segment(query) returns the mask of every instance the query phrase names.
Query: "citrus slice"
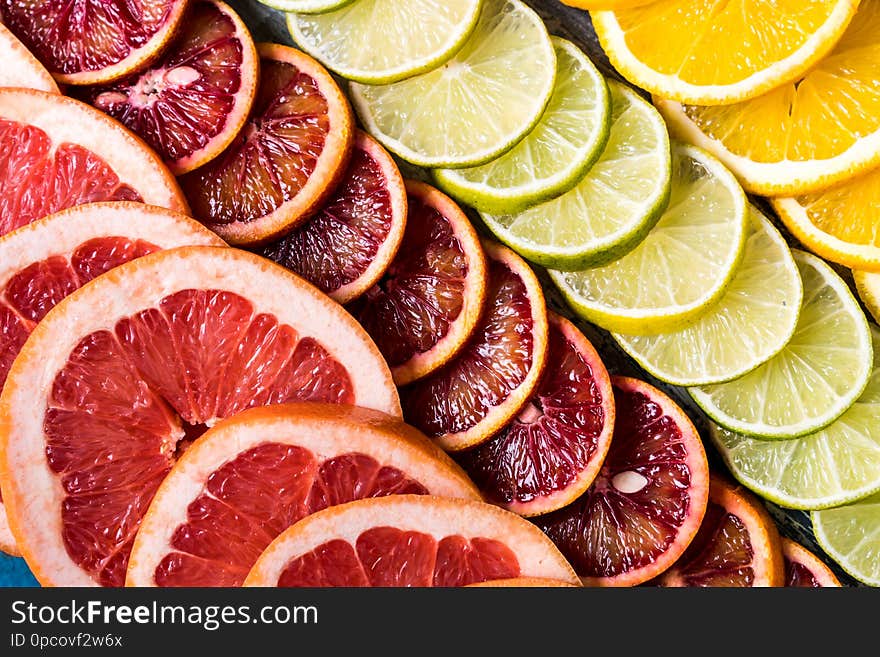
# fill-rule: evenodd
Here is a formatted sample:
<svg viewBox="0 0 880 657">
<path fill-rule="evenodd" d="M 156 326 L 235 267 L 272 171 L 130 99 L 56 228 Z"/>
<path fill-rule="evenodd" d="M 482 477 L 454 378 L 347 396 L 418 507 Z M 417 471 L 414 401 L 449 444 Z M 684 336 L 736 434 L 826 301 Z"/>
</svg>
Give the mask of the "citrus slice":
<svg viewBox="0 0 880 657">
<path fill-rule="evenodd" d="M 308 586 L 384 587 L 417 586 L 450 587 L 525 576 L 554 579 L 573 584 L 578 581 L 569 565 L 548 539 L 531 524 L 517 516 L 485 503 L 428 496 L 397 495 L 352 502 L 316 513 L 295 524 L 279 536 L 262 554 L 245 581 L 245 586 L 297 587 Z"/>
<path fill-rule="evenodd" d="M 466 585 L 472 588 L 547 588 L 570 587 L 579 587 L 580 585 L 553 579 L 520 577 L 500 580 L 493 580 Z"/>
<path fill-rule="evenodd" d="M 655 0 L 561 0 L 562 4 L 577 8 L 588 10 L 612 10 L 627 9 L 642 6 L 657 1 Z"/>
<path fill-rule="evenodd" d="M 572 502 L 588 488 L 598 474 L 609 448 L 614 427 L 615 407 L 609 376 L 598 354 L 584 335 L 569 320 L 550 312 L 547 362 L 539 385 L 518 416 L 486 442 L 472 450 L 460 453 L 456 457 L 480 488 L 486 499 L 520 515 L 533 516 L 551 512 Z"/>
<path fill-rule="evenodd" d="M 0 91 L 0 231 L 1 235 L 65 208 L 90 202 L 110 200 L 133 200 L 177 210 L 186 210 L 186 203 L 173 177 L 158 157 L 139 139 L 100 112 L 78 101 L 52 93 L 30 90 L 7 88 Z"/>
<path fill-rule="evenodd" d="M 333 71 L 345 78 L 367 84 L 388 84 L 434 70 L 449 60 L 464 44 L 476 26 L 483 0 L 360 0 L 332 12 L 316 14 L 287 13 L 287 25 L 294 42 Z"/>
<path fill-rule="evenodd" d="M 349 308 L 374 340 L 390 366 L 396 383 L 403 386 L 426 376 L 446 363 L 459 352 L 476 328 L 486 295 L 486 261 L 478 236 L 461 208 L 450 198 L 427 184 L 407 180 L 408 214 L 405 232 L 397 254 L 383 277 Z"/>
<path fill-rule="evenodd" d="M 795 79 L 831 51 L 851 21 L 859 3 L 855 0 L 823 0 L 806 3 L 800 0 L 744 0 L 734 3 L 721 2 L 695 3 L 691 0 L 668 0 L 639 7 L 591 12 L 591 18 L 600 42 L 614 67 L 631 82 L 658 95 L 684 102 L 706 105 L 728 104 L 756 96 Z"/>
<path fill-rule="evenodd" d="M 172 172 L 179 175 L 195 169 L 219 155 L 238 133 L 245 121 L 255 98 L 258 62 L 255 46 L 246 25 L 229 6 L 219 0 L 195 0 L 188 14 L 187 21 L 157 61 L 134 75 L 106 85 L 83 88 L 76 93 L 78 97 L 113 117 L 144 139 L 164 160 Z"/>
<path fill-rule="evenodd" d="M 814 554 L 802 546 L 789 539 L 782 537 L 782 544 L 785 572 L 785 587 L 796 587 L 819 588 L 826 587 L 841 587 L 840 582 L 828 566 Z"/>
<path fill-rule="evenodd" d="M 609 139 L 600 158 L 569 192 L 523 211 L 504 214 L 481 213 L 484 223 L 502 241 L 531 261 L 551 268 L 577 270 L 610 262 L 632 250 L 647 234 L 659 219 L 669 200 L 671 181 L 669 141 L 664 123 L 654 108 L 625 85 L 608 80 L 612 104 Z"/>
<path fill-rule="evenodd" d="M 329 73 L 309 56 L 289 47 L 273 44 L 258 44 L 260 76 L 253 110 L 241 131 L 220 155 L 200 168 L 181 177 L 181 183 L 196 217 L 232 244 L 257 245 L 282 236 L 317 212 L 329 198 L 345 173 L 354 135 L 353 120 L 348 102 Z"/>
<path fill-rule="evenodd" d="M 558 37 L 551 37 L 555 49 L 557 69 L 553 95 L 537 126 L 509 152 L 482 166 L 463 169 L 438 169 L 432 172 L 439 185 L 460 200 L 483 212 L 514 213 L 567 192 L 587 173 L 601 154 L 608 139 L 611 122 L 611 100 L 606 82 L 588 57 L 574 44 Z M 661 130 L 666 131 L 655 111 Z"/>
<path fill-rule="evenodd" d="M 669 587 L 780 587 L 786 584 L 781 539 L 773 520 L 758 499 L 740 487 L 734 487 L 713 473 L 709 493 L 709 501 L 704 520 L 695 538 L 681 559 L 661 576 L 659 585 Z"/>
<path fill-rule="evenodd" d="M 797 197 L 771 199 L 771 204 L 790 232 L 807 248 L 824 259 L 858 270 L 880 272 L 880 237 L 876 230 L 876 209 L 880 204 L 880 169 L 853 177 L 829 189 L 811 194 Z"/>
<path fill-rule="evenodd" d="M 853 277 L 857 293 L 862 302 L 875 321 L 880 323 L 880 273 L 872 273 L 868 272 L 854 271 Z"/>
<path fill-rule="evenodd" d="M 804 297 L 796 329 L 791 339 L 777 355 L 742 377 L 725 383 L 690 388 L 689 392 L 698 405 L 719 424 L 735 432 L 767 438 L 791 438 L 812 433 L 829 425 L 855 403 L 867 384 L 872 372 L 872 336 L 864 314 L 844 281 L 824 262 L 805 252 L 792 250 L 802 278 Z"/>
<path fill-rule="evenodd" d="M 230 248 L 184 247 L 151 254 L 111 270 L 63 300 L 38 324 L 13 365 L 0 398 L 0 479 L 12 531 L 34 575 L 45 585 L 122 585 L 133 537 L 156 490 L 185 446 L 216 421 L 251 407 L 294 401 L 317 401 L 358 405 L 400 415 L 399 403 L 389 370 L 368 336 L 340 306 L 292 273 L 258 256 Z"/>
<path fill-rule="evenodd" d="M 789 440 L 767 440 L 748 437 L 717 427 L 711 427 L 710 436 L 733 474 L 743 484 L 764 497 L 788 508 L 813 509 L 837 506 L 867 496 L 880 489 L 880 330 L 872 326 L 874 356 L 873 370 L 867 386 L 859 398 L 840 418 L 816 433 Z"/>
<path fill-rule="evenodd" d="M 14 34 L 0 22 L 0 61 L 4 62 L 4 66 L 0 73 L 0 87 L 17 87 L 30 88 L 50 92 L 58 92 L 58 88 L 54 79 L 42 64 L 34 57 Z"/>
<path fill-rule="evenodd" d="M 537 388 L 547 354 L 548 330 L 546 306 L 540 283 L 528 265 L 509 249 L 486 241 L 484 247 L 488 262 L 485 303 L 476 328 L 455 357 L 426 377 L 402 388 L 400 392 L 405 418 L 448 451 L 458 451 L 476 446 L 486 441 L 516 416 Z"/>
<path fill-rule="evenodd" d="M 452 59 L 437 69 L 390 85 L 373 86 L 351 83 L 350 90 L 353 104 L 367 130 L 390 150 L 411 163 L 427 167 L 464 167 L 482 164 L 508 151 L 537 124 L 551 97 L 556 69 L 553 45 L 541 18 L 520 0 L 484 0 L 480 19 L 467 41 Z"/>
<path fill-rule="evenodd" d="M 854 3 L 847 1 L 835 4 L 859 5 L 858 12 L 843 37 L 832 52 L 801 77 L 752 100 L 723 107 L 682 106 L 674 102 L 655 100 L 675 136 L 710 150 L 734 172 L 748 191 L 766 196 L 791 196 L 816 191 L 846 180 L 880 163 L 880 101 L 875 92 L 876 64 L 880 51 L 880 6 L 873 2 Z M 798 1 L 796 10 L 810 12 L 830 2 L 808 3 L 811 8 Z"/>
<path fill-rule="evenodd" d="M 0 5 L 0 19 L 46 67 L 59 82 L 76 85 L 101 83 L 116 79 L 145 66 L 159 54 L 182 22 L 189 0 L 157 0 L 148 2 L 125 0 L 85 0 L 72 5 L 68 2 L 46 2 L 42 0 L 1 0 Z"/>
<path fill-rule="evenodd" d="M 880 542 L 880 493 L 850 505 L 810 513 L 816 538 L 823 550 L 840 565 L 842 569 L 859 581 L 870 586 L 880 586 L 880 556 L 877 549 Z"/>
<path fill-rule="evenodd" d="M 358 297 L 374 286 L 388 269 L 397 253 L 404 235 L 407 213 L 407 197 L 403 179 L 394 161 L 381 145 L 364 132 L 357 131 L 352 155 L 345 176 L 327 203 L 316 215 L 281 239 L 262 248 L 261 254 L 292 270 L 314 284 L 338 302 L 345 304 Z"/>
<path fill-rule="evenodd" d="M 701 150 L 689 146 L 675 145 L 672 151 L 672 188 L 669 204 L 659 221 L 633 250 L 610 264 L 576 272 L 550 271 L 551 277 L 573 308 L 587 319 L 609 330 L 632 335 L 656 334 L 678 330 L 702 314 L 721 297 L 734 275 L 743 256 L 748 214 L 745 196 L 733 176 L 716 160 Z"/>
<path fill-rule="evenodd" d="M 650 336 L 631 336 L 617 333 L 613 336 L 620 346 L 646 370 L 657 378 L 668 383 L 684 386 L 703 385 L 728 381 L 751 371 L 781 351 L 794 334 L 803 298 L 803 287 L 798 269 L 787 243 L 779 232 L 754 206 L 750 206 L 750 222 L 743 259 L 722 298 L 693 323 L 680 331 Z"/>
<path fill-rule="evenodd" d="M 334 11 L 351 3 L 356 0 L 259 0 L 262 4 L 284 12 L 311 13 L 321 13 Z"/>
<path fill-rule="evenodd" d="M 414 494 L 480 500 L 479 493 L 461 469 L 417 431 L 390 416 L 360 408 L 321 404 L 292 404 L 251 409 L 222 422 L 194 441 L 161 484 L 137 533 L 127 571 L 126 586 L 240 586 L 263 550 L 290 525 L 321 509 L 359 499 L 397 494 Z"/>
<path fill-rule="evenodd" d="M 708 464 L 701 440 L 691 421 L 669 397 L 647 383 L 626 377 L 612 377 L 616 408 L 614 438 L 601 470 L 590 488 L 574 503 L 549 515 L 535 519 L 536 524 L 543 529 L 569 560 L 585 584 L 592 586 L 632 586 L 645 582 L 669 567 L 684 551 L 697 531 L 706 508 L 709 484 Z"/>
<path fill-rule="evenodd" d="M 74 207 L 30 224 L 0 238 L 0 391 L 16 356 L 37 323 L 63 298 L 97 276 L 116 266 L 160 249 L 191 245 L 219 246 L 223 244 L 218 237 L 193 220 L 164 209 L 132 202 L 105 202 Z M 0 551 L 18 555 L 0 495 Z"/>
</svg>

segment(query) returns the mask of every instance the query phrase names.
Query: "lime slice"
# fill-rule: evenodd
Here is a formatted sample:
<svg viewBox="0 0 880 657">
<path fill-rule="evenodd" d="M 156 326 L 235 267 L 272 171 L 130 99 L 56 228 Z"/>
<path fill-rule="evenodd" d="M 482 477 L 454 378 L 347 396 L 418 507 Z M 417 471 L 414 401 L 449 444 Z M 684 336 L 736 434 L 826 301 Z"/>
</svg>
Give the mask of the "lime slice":
<svg viewBox="0 0 880 657">
<path fill-rule="evenodd" d="M 315 14 L 334 11 L 340 8 L 350 4 L 356 0 L 259 0 L 262 4 L 281 11 L 288 12 L 297 12 Z"/>
<path fill-rule="evenodd" d="M 436 181 L 447 192 L 480 211 L 499 213 L 514 213 L 568 191 L 583 177 L 601 154 L 609 136 L 611 104 L 608 88 L 604 79 L 586 55 L 571 42 L 552 36 L 557 64 L 555 87 L 549 104 L 536 127 L 509 152 L 485 165 L 464 169 L 438 169 L 433 172 Z"/>
<path fill-rule="evenodd" d="M 431 168 L 473 166 L 487 162 L 508 151 L 537 124 L 551 97 L 556 73 L 556 59 L 552 42 L 542 21 L 536 13 L 519 0 L 484 0 L 482 13 L 476 27 L 462 48 L 450 61 L 433 71 L 388 85 L 373 86 L 351 83 L 350 88 L 352 101 L 366 129 L 390 150 L 411 163 Z"/>
<path fill-rule="evenodd" d="M 720 297 L 733 276 L 743 254 L 747 220 L 747 203 L 741 187 L 719 161 L 696 147 L 675 144 L 672 150 L 672 187 L 669 205 L 656 225 L 636 248 L 610 264 L 578 272 L 550 271 L 550 275 L 574 309 L 587 319 L 609 330 L 632 335 L 654 334 L 678 330 L 701 314 Z"/>
<path fill-rule="evenodd" d="M 447 61 L 460 49 L 476 26 L 482 4 L 482 0 L 359 0 L 336 11 L 318 14 L 288 14 L 287 23 L 291 36 L 296 44 L 342 77 L 369 84 L 388 84 L 435 69 Z"/>
<path fill-rule="evenodd" d="M 729 381 L 751 371 L 781 351 L 791 338 L 796 328 L 803 296 L 803 288 L 797 266 L 788 246 L 779 231 L 754 207 L 750 207 L 750 222 L 743 259 L 733 279 L 720 300 L 694 323 L 680 331 L 652 336 L 613 335 L 622 348 L 654 376 L 668 383 L 685 386 L 693 386 Z"/>
<path fill-rule="evenodd" d="M 577 270 L 609 262 L 625 254 L 641 241 L 656 223 L 668 203 L 671 186 L 671 169 L 668 138 L 664 122 L 654 108 L 626 86 L 610 80 L 612 107 L 610 137 L 600 159 L 572 190 L 559 197 L 518 213 L 498 215 L 482 213 L 483 222 L 500 239 L 529 260 L 550 268 L 566 270 Z"/>
<path fill-rule="evenodd" d="M 791 438 L 815 432 L 837 419 L 859 398 L 871 375 L 872 363 L 871 334 L 865 317 L 845 282 L 823 261 L 807 253 L 795 249 L 794 254 L 804 286 L 804 299 L 795 333 L 784 349 L 767 362 L 742 377 L 726 383 L 688 389 L 692 397 L 718 424 L 738 433 L 766 438 Z"/>
<path fill-rule="evenodd" d="M 880 490 L 880 330 L 872 327 L 874 350 L 873 371 L 867 386 L 857 402 L 829 426 L 813 434 L 787 440 L 763 440 L 734 433 L 713 425 L 710 436 L 735 477 L 752 490 L 782 506 L 801 509 L 818 509 L 841 505 L 866 496 Z"/>
<path fill-rule="evenodd" d="M 854 578 L 865 584 L 876 587 L 880 586 L 880 494 L 847 506 L 812 512 L 811 517 L 816 538 L 823 550 Z"/>
</svg>

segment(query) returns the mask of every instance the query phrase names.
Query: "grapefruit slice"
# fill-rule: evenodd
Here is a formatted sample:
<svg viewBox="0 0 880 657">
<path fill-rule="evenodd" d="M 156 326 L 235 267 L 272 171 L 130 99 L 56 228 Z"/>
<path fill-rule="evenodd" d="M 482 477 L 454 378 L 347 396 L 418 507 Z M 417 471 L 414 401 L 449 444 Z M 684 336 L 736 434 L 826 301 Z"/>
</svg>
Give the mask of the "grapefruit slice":
<svg viewBox="0 0 880 657">
<path fill-rule="evenodd" d="M 279 536 L 262 554 L 245 581 L 245 586 L 296 587 L 379 587 L 428 586 L 441 587 L 462 586 L 491 580 L 532 577 L 553 579 L 575 584 L 578 579 L 562 555 L 540 531 L 518 516 L 482 502 L 449 499 L 432 496 L 395 495 L 352 502 L 318 512 L 295 524 Z"/>
<path fill-rule="evenodd" d="M 118 120 L 146 141 L 162 158 L 176 176 L 201 166 L 221 153 L 236 136 L 247 118 L 255 97 L 258 72 L 258 60 L 255 45 L 245 24 L 229 6 L 218 0 L 198 0 L 192 4 L 185 23 L 160 58 L 148 68 L 133 75 L 109 84 L 84 88 L 77 94 L 80 98 Z"/>
<path fill-rule="evenodd" d="M 184 247 L 148 255 L 109 271 L 62 301 L 38 324 L 11 368 L 0 401 L 0 477 L 12 531 L 24 556 L 38 580 L 45 585 L 122 585 L 133 537 L 156 490 L 185 446 L 216 421 L 251 407 L 294 401 L 317 401 L 358 405 L 400 416 L 399 403 L 389 370 L 369 337 L 344 309 L 300 278 L 261 257 L 232 248 Z"/>
<path fill-rule="evenodd" d="M 408 217 L 404 235 L 396 256 L 382 279 L 349 308 L 369 333 L 390 365 L 397 385 L 405 385 L 426 376 L 446 363 L 459 351 L 476 328 L 486 294 L 486 262 L 478 236 L 464 212 L 451 198 L 423 182 L 409 180 L 405 182 L 408 201 Z"/>
<path fill-rule="evenodd" d="M 37 322 L 63 298 L 97 276 L 122 263 L 161 249 L 190 245 L 222 246 L 222 241 L 196 221 L 164 209 L 132 202 L 107 202 L 74 207 L 28 225 L 0 238 L 0 391 L 16 356 Z M 0 550 L 12 554 L 18 554 L 7 520 L 0 495 Z"/>
<path fill-rule="evenodd" d="M 680 560 L 662 575 L 659 582 L 661 586 L 674 587 L 778 587 L 784 585 L 785 577 L 781 540 L 774 522 L 757 498 L 740 486 L 734 486 L 713 473 L 705 517 L 697 535 Z"/>
<path fill-rule="evenodd" d="M 598 474 L 610 446 L 615 416 L 615 407 L 610 378 L 596 350 L 583 334 L 567 319 L 550 312 L 547 362 L 540 384 L 517 417 L 488 441 L 474 449 L 459 454 L 457 459 L 478 485 L 487 500 L 523 516 L 533 516 L 551 512 L 572 502 L 588 488 Z"/>
<path fill-rule="evenodd" d="M 479 500 L 480 494 L 461 469 L 419 432 L 393 417 L 361 408 L 322 404 L 290 404 L 252 409 L 220 423 L 197 440 L 176 464 L 158 490 L 138 532 L 131 555 L 125 583 L 129 586 L 240 586 L 260 555 L 273 539 L 298 520 L 325 508 L 363 498 L 400 494 L 432 495 Z"/>
<path fill-rule="evenodd" d="M 186 203 L 175 180 L 161 161 L 140 139 L 100 112 L 79 101 L 56 94 L 33 90 L 0 88 L 0 235 L 65 208 L 91 202 L 110 200 L 133 200 L 186 212 Z"/>
<path fill-rule="evenodd" d="M 709 479 L 707 459 L 700 437 L 687 415 L 667 396 L 649 384 L 628 377 L 612 377 L 616 409 L 614 438 L 602 468 L 589 490 L 571 505 L 535 520 L 567 557 L 586 585 L 595 586 L 632 586 L 646 582 L 673 564 L 683 553 L 697 532 L 707 506 Z"/>
<path fill-rule="evenodd" d="M 811 588 L 834 587 L 841 587 L 839 580 L 827 565 L 813 553 L 792 540 L 782 537 L 782 545 L 785 573 L 785 587 L 804 587 Z"/>
<path fill-rule="evenodd" d="M 383 147 L 369 135 L 357 130 L 352 155 L 344 178 L 328 202 L 316 215 L 282 239 L 263 248 L 263 255 L 303 276 L 338 302 L 345 304 L 360 296 L 378 282 L 395 256 L 403 238 L 407 214 L 407 198 L 403 180 L 395 162 Z"/>
<path fill-rule="evenodd" d="M 220 155 L 198 169 L 181 177 L 181 184 L 197 218 L 232 244 L 259 245 L 281 237 L 313 215 L 323 206 L 345 174 L 354 136 L 353 118 L 348 102 L 329 73 L 311 57 L 290 47 L 274 44 L 258 44 L 260 72 L 256 98 L 251 114 L 238 135 Z"/>
<path fill-rule="evenodd" d="M 545 588 L 568 587 L 580 587 L 580 585 L 552 579 L 522 577 L 503 580 L 493 580 L 466 585 L 471 588 Z"/>
<path fill-rule="evenodd" d="M 548 328 L 546 307 L 540 284 L 529 266 L 511 250 L 494 243 L 484 242 L 484 250 L 488 259 L 486 301 L 476 329 L 458 354 L 449 362 L 428 376 L 400 390 L 405 418 L 448 451 L 460 451 L 483 443 L 515 417 L 534 392 L 544 367 L 547 352 Z"/>
<path fill-rule="evenodd" d="M 189 0 L 81 0 L 77 2 L 47 2 L 43 0 L 0 0 L 0 17 L 25 45 L 46 67 L 58 81 L 68 84 L 93 84 L 116 79 L 144 66 L 156 57 L 175 32 L 183 17 Z"/>
<path fill-rule="evenodd" d="M 57 93 L 59 91 L 54 79 L 42 64 L 34 57 L 14 34 L 0 22 L 0 60 L 5 64 L 0 71 L 0 87 L 17 87 L 28 88 Z"/>
</svg>

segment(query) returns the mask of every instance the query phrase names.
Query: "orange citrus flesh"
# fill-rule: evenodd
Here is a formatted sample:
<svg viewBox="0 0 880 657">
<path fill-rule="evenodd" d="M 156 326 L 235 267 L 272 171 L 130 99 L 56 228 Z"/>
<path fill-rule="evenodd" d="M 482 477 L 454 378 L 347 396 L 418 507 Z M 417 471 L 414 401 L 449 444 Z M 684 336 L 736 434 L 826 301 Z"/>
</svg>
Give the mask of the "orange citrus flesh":
<svg viewBox="0 0 880 657">
<path fill-rule="evenodd" d="M 826 564 L 813 553 L 797 543 L 787 538 L 782 538 L 782 545 L 785 570 L 785 587 L 821 588 L 826 587 L 841 587 L 840 583 L 836 576 Z"/>
</svg>

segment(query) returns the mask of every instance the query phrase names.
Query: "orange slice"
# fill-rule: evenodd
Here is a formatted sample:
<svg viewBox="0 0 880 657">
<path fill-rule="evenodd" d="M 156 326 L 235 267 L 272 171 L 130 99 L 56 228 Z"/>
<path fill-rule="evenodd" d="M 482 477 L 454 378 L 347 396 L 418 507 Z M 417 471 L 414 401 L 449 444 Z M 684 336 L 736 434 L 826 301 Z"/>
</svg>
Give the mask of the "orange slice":
<svg viewBox="0 0 880 657">
<path fill-rule="evenodd" d="M 158 490 L 138 532 L 129 563 L 126 582 L 128 586 L 240 586 L 259 556 L 274 538 L 297 521 L 324 508 L 364 498 L 401 494 L 416 494 L 479 500 L 479 493 L 461 469 L 419 432 L 391 416 L 361 408 L 319 404 L 290 404 L 252 409 L 222 422 L 200 437 L 175 465 Z"/>
<path fill-rule="evenodd" d="M 313 215 L 323 206 L 345 174 L 354 138 L 353 118 L 347 99 L 326 69 L 308 55 L 287 46 L 263 43 L 257 45 L 260 62 L 260 73 L 255 104 L 249 118 L 238 135 L 220 155 L 202 167 L 181 177 L 181 184 L 197 218 L 232 244 L 259 245 L 281 237 Z"/>
<path fill-rule="evenodd" d="M 353 502 L 316 513 L 295 524 L 279 536 L 262 554 L 245 581 L 245 586 L 282 587 L 322 586 L 371 587 L 431 586 L 438 587 L 463 586 L 486 581 L 522 577 L 548 578 L 574 584 L 578 581 L 565 559 L 539 530 L 518 516 L 485 503 L 428 496 L 396 495 Z"/>
<path fill-rule="evenodd" d="M 827 565 L 813 553 L 797 543 L 787 538 L 782 538 L 782 545 L 785 570 L 785 587 L 796 587 L 819 588 L 826 587 L 841 587 L 839 580 Z"/>
<path fill-rule="evenodd" d="M 36 59 L 9 29 L 0 22 L 0 60 L 5 64 L 0 71 L 0 87 L 22 87 L 57 93 L 58 89 L 54 79 L 41 63 Z"/>
<path fill-rule="evenodd" d="M 400 407 L 389 369 L 364 330 L 340 306 L 300 278 L 261 257 L 231 248 L 184 247 L 151 254 L 113 269 L 61 301 L 36 327 L 11 368 L 0 401 L 0 478 L 12 532 L 36 579 L 47 585 L 122 585 L 133 538 L 155 492 L 185 446 L 217 421 L 251 407 L 296 401 L 317 401 L 358 405 L 400 416 Z"/>
<path fill-rule="evenodd" d="M 401 389 L 401 397 L 405 418 L 448 451 L 459 451 L 482 444 L 514 418 L 535 391 L 545 364 L 548 340 L 548 320 L 542 289 L 534 273 L 524 261 L 510 249 L 491 242 L 483 242 L 487 261 L 487 292 L 482 314 L 472 335 L 455 357 L 433 373 Z"/>
<path fill-rule="evenodd" d="M 65 208 L 91 202 L 110 200 L 133 200 L 181 211 L 186 211 L 186 203 L 175 180 L 161 161 L 141 140 L 102 113 L 76 100 L 43 91 L 8 88 L 0 90 L 0 235 Z"/>
</svg>

